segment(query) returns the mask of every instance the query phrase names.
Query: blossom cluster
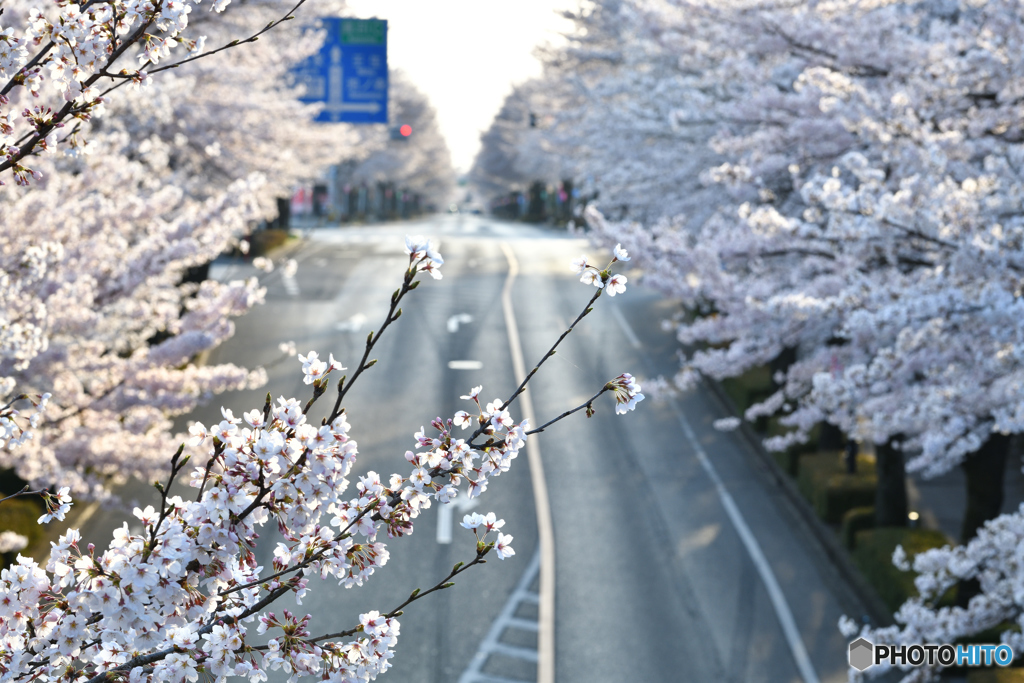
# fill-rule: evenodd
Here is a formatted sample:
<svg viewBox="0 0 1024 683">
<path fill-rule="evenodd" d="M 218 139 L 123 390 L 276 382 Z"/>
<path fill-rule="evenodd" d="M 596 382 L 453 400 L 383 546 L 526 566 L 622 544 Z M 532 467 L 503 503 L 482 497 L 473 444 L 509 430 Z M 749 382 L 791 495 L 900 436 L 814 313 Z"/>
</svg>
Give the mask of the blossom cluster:
<svg viewBox="0 0 1024 683">
<path fill-rule="evenodd" d="M 637 404 L 645 398 L 641 392 L 641 387 L 630 373 L 623 373 L 614 379 L 605 386 L 613 391 L 616 402 L 616 414 L 622 414 L 634 410 Z"/>
<path fill-rule="evenodd" d="M 318 425 L 309 414 L 341 366 L 329 353 L 326 363 L 312 350 L 298 358 L 306 384 L 312 386 L 313 396 L 306 404 L 284 396 L 238 416 L 223 407 L 219 424 L 192 423 L 189 440 L 173 455 L 159 505 L 133 509 L 143 531 L 136 533 L 124 522 L 105 551 L 83 541 L 78 530 L 69 530 L 53 545 L 45 565 L 21 555 L 0 576 L 0 680 L 16 680 L 28 672 L 38 681 L 85 681 L 119 677 L 131 681 L 196 681 L 201 673 L 219 681 L 242 676 L 254 683 L 281 669 L 294 681 L 307 674 L 350 683 L 372 680 L 389 669 L 400 630 L 399 611 L 419 595 L 419 591 L 392 612 L 366 611 L 346 631 L 315 635 L 308 616 L 285 609 L 269 612 L 271 604 L 289 595 L 299 605 L 315 577 L 349 588 L 362 586 L 389 560 L 388 541 L 411 534 L 417 517 L 433 503 L 450 504 L 458 495 L 480 496 L 491 479 L 507 471 L 528 439 L 530 424 L 512 418 L 509 399 L 480 403 L 481 386 L 462 397 L 476 406 L 420 429 L 405 459 L 412 470 L 384 477 L 373 470 L 350 482 L 359 449 L 341 403 L 356 376 L 374 364 L 363 358 L 352 379 L 337 382 L 338 400 Z M 451 586 L 447 581 L 493 552 L 502 560 L 513 556 L 512 539 L 494 513 L 467 515 L 461 524 L 477 537 L 474 560 L 458 564 L 444 580 L 422 595 Z M 408 238 L 409 266 L 382 330 L 399 318 L 398 302 L 414 288 L 419 271 L 438 278 L 442 257 L 426 239 Z M 270 568 L 257 565 L 257 541 L 269 524 L 280 532 Z M 607 385 L 619 401 L 634 404 L 643 397 L 631 376 L 624 373 Z M 71 503 L 66 487 L 45 496 L 49 510 L 40 522 L 63 518 Z M 172 487 L 194 457 L 189 497 L 173 494 Z M 21 539 L 0 538 L 12 550 Z M 379 336 L 367 338 L 367 355 Z M 468 439 L 457 436 L 473 426 Z"/>
<path fill-rule="evenodd" d="M 37 396 L 20 395 L 0 411 L 0 449 L 16 449 L 32 439 L 34 430 L 39 426 L 51 397 L 48 392 Z M 12 406 L 20 400 L 29 400 L 35 410 L 26 417 L 22 412 Z M 12 378 L 1 378 L 0 385 L 4 386 L 9 394 L 15 383 Z"/>
<path fill-rule="evenodd" d="M 381 535 L 394 539 L 412 532 L 414 519 L 434 501 L 451 502 L 462 479 L 469 480 L 469 495 L 480 495 L 489 478 L 506 471 L 525 441 L 526 423 L 513 423 L 506 410 L 491 409 L 478 414 L 479 434 L 488 440 L 478 451 L 450 434 L 455 420 L 434 420 L 437 436 L 416 433 L 416 450 L 405 455 L 414 468 L 407 478 L 395 473 L 385 480 L 373 471 L 358 478 L 353 496 L 345 497 L 358 448 L 344 413 L 318 427 L 310 423 L 300 401 L 282 398 L 238 417 L 225 408 L 217 425 L 192 424 L 189 446 L 205 463 L 193 469 L 189 482 L 196 493 L 192 500 L 164 492 L 163 505 L 133 511 L 145 531 L 133 535 L 125 522 L 106 551 L 83 547 L 78 531 L 68 531 L 53 547 L 45 567 L 23 556 L 0 576 L 6 606 L 0 614 L 0 672 L 13 673 L 32 668 L 39 680 L 57 679 L 77 660 L 76 680 L 85 680 L 102 672 L 120 672 L 134 680 L 185 681 L 205 670 L 220 680 L 232 675 L 261 681 L 268 671 L 282 669 L 295 675 L 330 674 L 341 680 L 366 681 L 387 670 L 400 629 L 396 617 L 366 612 L 348 640 L 312 637 L 305 618 L 285 610 L 279 615 L 262 610 L 270 601 L 290 592 L 300 604 L 311 576 L 336 580 L 345 587 L 361 586 L 390 557 Z M 256 565 L 254 551 L 258 528 L 272 523 L 282 532 L 269 577 Z M 496 542 L 477 544 L 479 557 L 495 547 L 499 558 L 512 556 L 511 537 L 500 533 Z M 68 507 L 67 488 L 55 495 L 50 516 L 62 518 Z M 249 625 L 258 621 L 257 633 L 272 635 L 265 646 L 249 646 Z M 487 531 L 503 527 L 492 513 L 480 518 Z M 318 355 L 312 351 L 302 361 L 306 378 Z M 334 366 L 333 362 L 312 384 L 322 388 Z M 178 450 L 175 474 L 190 458 Z"/>
<path fill-rule="evenodd" d="M 607 292 L 609 296 L 614 296 L 625 292 L 627 279 L 623 274 L 611 274 L 609 270 L 612 264 L 619 261 L 629 261 L 628 253 L 622 248 L 620 243 L 614 247 L 614 256 L 608 267 L 603 270 L 589 263 L 585 255 L 571 261 L 571 267 L 575 273 L 580 274 L 580 281 L 585 284 L 592 285 Z"/>
<path fill-rule="evenodd" d="M 7 203 L 0 221 L 3 273 L 0 300 L 5 324 L 0 329 L 0 393 L 9 398 L 16 387 L 32 394 L 55 394 L 42 402 L 34 419 L 34 437 L 16 450 L 0 450 L 0 467 L 12 469 L 35 488 L 68 486 L 76 497 L 104 498 L 108 489 L 133 475 L 151 481 L 166 466 L 162 454 L 173 448 L 171 416 L 189 411 L 206 397 L 228 389 L 259 386 L 265 374 L 229 364 L 199 366 L 192 360 L 234 334 L 232 320 L 263 300 L 264 290 L 255 278 L 224 283 L 185 281 L 189 269 L 198 268 L 217 257 L 259 212 L 252 194 L 258 183 L 241 180 L 216 199 L 195 203 L 176 188 L 164 187 L 152 194 L 139 196 L 126 190 L 148 183 L 142 164 L 106 157 L 104 163 L 73 176 L 56 176 Z M 6 422 L 4 439 L 19 439 Z"/>
<path fill-rule="evenodd" d="M 918 594 L 902 605 L 895 615 L 897 624 L 889 627 L 867 627 L 847 618 L 840 620 L 839 629 L 849 638 L 864 636 L 879 644 L 908 644 L 926 642 L 953 642 L 973 636 L 982 630 L 1003 629 L 999 639 L 1012 647 L 1015 653 L 1024 652 L 1024 640 L 1019 629 L 1005 627 L 1008 623 L 1020 626 L 1024 609 L 1024 582 L 1020 570 L 1020 555 L 1024 542 L 1024 506 L 1013 513 L 989 521 L 979 531 L 977 536 L 964 545 L 926 550 L 910 558 L 901 546 L 897 546 L 892 561 L 899 568 L 916 572 L 914 581 Z M 968 606 L 938 605 L 941 599 L 961 581 L 978 580 L 982 592 L 970 600 Z M 907 671 L 906 683 L 931 680 L 939 674 L 938 667 L 926 667 Z"/>
<path fill-rule="evenodd" d="M 82 6 L 69 0 L 60 0 L 49 14 L 33 7 L 23 31 L 16 32 L 12 26 L 0 27 L 0 85 L 0 120 L 6 122 L 0 128 L 0 171 L 11 168 L 20 184 L 27 184 L 31 176 L 39 180 L 39 175 L 19 162 L 37 147 L 52 150 L 67 119 L 88 120 L 91 115 L 101 113 L 103 98 L 95 85 L 105 76 L 112 76 L 114 63 L 131 47 L 139 46 L 138 63 L 141 68 L 123 69 L 116 75 L 143 87 L 149 79 L 144 67 L 157 64 L 180 42 L 179 37 L 188 24 L 188 16 L 196 3 L 185 1 L 122 0 L 117 2 Z M 37 98 L 47 82 L 63 101 L 57 110 L 39 105 L 27 107 L 19 114 L 12 110 L 12 90 L 23 88 Z M 231 0 L 215 0 L 213 10 L 222 11 Z"/>
</svg>

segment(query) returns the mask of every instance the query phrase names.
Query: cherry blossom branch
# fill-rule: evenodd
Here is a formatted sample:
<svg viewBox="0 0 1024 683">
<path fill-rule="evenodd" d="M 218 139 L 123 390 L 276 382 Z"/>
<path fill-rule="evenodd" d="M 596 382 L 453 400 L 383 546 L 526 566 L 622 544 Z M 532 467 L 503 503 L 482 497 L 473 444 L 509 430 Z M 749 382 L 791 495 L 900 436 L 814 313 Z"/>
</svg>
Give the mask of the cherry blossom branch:
<svg viewBox="0 0 1024 683">
<path fill-rule="evenodd" d="M 28 156 L 35 154 L 35 148 L 37 144 L 58 127 L 63 126 L 63 121 L 70 115 L 81 113 L 95 104 L 95 102 L 76 107 L 73 101 L 69 101 L 45 123 L 40 123 L 35 132 L 25 135 L 15 143 L 17 151 L 7 156 L 5 160 L 0 161 L 0 173 L 18 165 L 21 160 Z M 120 46 L 114 49 L 109 58 L 106 65 L 110 65 L 120 58 L 129 47 L 140 40 L 155 20 L 161 4 L 159 1 L 148 19 L 131 35 L 123 41 Z M 104 77 L 102 70 L 85 79 L 82 85 L 83 91 Z"/>
<path fill-rule="evenodd" d="M 592 403 L 604 393 L 608 391 L 614 391 L 610 384 L 606 384 L 603 388 L 587 401 L 577 407 L 563 413 L 537 428 L 527 431 L 526 435 L 530 435 L 542 432 L 548 427 L 557 422 L 583 409 L 587 409 L 587 416 L 590 417 L 594 412 Z"/>
<path fill-rule="evenodd" d="M 293 13 L 307 0 L 301 0 L 280 19 L 268 23 L 264 28 L 247 38 L 234 40 L 218 48 L 179 61 L 165 66 L 150 70 L 147 74 L 155 74 L 170 69 L 177 68 L 184 64 L 208 57 L 231 48 L 248 43 L 256 42 L 260 36 L 283 22 L 294 19 Z M 113 92 L 133 79 L 133 74 L 104 74 L 113 79 L 116 78 L 123 79 L 99 93 L 101 97 Z M 152 62 L 148 61 L 140 67 L 139 72 Z"/>
<path fill-rule="evenodd" d="M 16 151 L 7 155 L 5 159 L 0 161 L 0 173 L 15 167 L 20 167 L 20 161 L 37 153 L 36 146 L 57 128 L 62 127 L 64 120 L 70 116 L 81 116 L 100 101 L 96 99 L 77 106 L 70 100 L 45 123 L 40 123 L 34 133 L 28 133 L 15 143 Z M 124 53 L 127 49 L 142 39 L 159 15 L 163 0 L 158 0 L 148 19 L 133 34 L 126 38 L 112 51 L 104 66 L 82 83 L 82 90 L 87 89 L 103 78 L 120 79 L 117 83 L 100 93 L 101 97 L 132 81 L 142 72 L 141 68 L 134 74 L 110 74 L 109 69 Z M 218 48 L 154 69 L 148 72 L 154 74 L 205 58 L 240 45 L 257 41 L 260 36 L 286 21 L 294 19 L 294 12 L 307 1 L 299 0 L 282 18 L 270 22 L 263 28 L 247 38 L 232 41 Z M 17 85 L 19 77 L 45 57 L 55 44 L 51 41 L 14 77 L 3 87 L 0 96 L 5 95 Z M 83 6 L 83 11 L 96 0 Z"/>
<path fill-rule="evenodd" d="M 488 544 L 482 550 L 478 550 L 476 557 L 467 564 L 460 562 L 456 564 L 446 577 L 429 589 L 421 592 L 420 589 L 415 589 L 406 600 L 383 616 L 383 618 L 393 618 L 401 615 L 404 608 L 410 604 L 430 594 L 453 586 L 451 579 L 464 572 L 473 566 L 486 563 L 485 556 L 492 546 Z M 351 629 L 331 634 L 326 634 L 306 641 L 312 643 L 325 640 L 348 637 L 363 630 L 362 625 Z M 263 649 L 267 646 L 261 647 L 252 649 Z"/>
<path fill-rule="evenodd" d="M 780 37 L 793 47 L 799 50 L 827 58 L 835 65 L 840 63 L 839 56 L 822 48 L 804 43 L 789 35 L 779 26 L 765 20 L 764 25 L 768 32 Z M 845 68 L 850 69 L 866 76 L 883 77 L 889 75 L 889 70 L 877 66 L 865 64 L 844 64 Z"/>
<path fill-rule="evenodd" d="M 41 495 L 46 493 L 46 489 L 42 489 L 34 491 L 30 490 L 31 486 L 27 485 L 16 493 L 0 499 L 0 504 L 14 498 L 26 495 Z"/>
<path fill-rule="evenodd" d="M 376 360 L 367 361 L 372 350 L 385 330 L 401 316 L 401 310 L 398 305 L 407 293 L 419 286 L 419 281 L 414 281 L 419 265 L 428 259 L 424 256 L 410 265 L 405 274 L 401 288 L 395 291 L 392 295 L 389 309 L 384 321 L 375 334 L 372 330 L 367 337 L 364 352 L 358 364 L 354 373 L 346 384 L 344 376 L 338 384 L 338 393 L 336 401 L 330 415 L 325 419 L 324 424 L 330 423 L 342 413 L 341 405 L 344 398 L 360 375 L 375 364 Z"/>
<path fill-rule="evenodd" d="M 161 495 L 161 513 L 155 524 L 150 527 L 150 537 L 146 548 L 143 552 L 143 559 L 148 558 L 156 547 L 158 532 L 162 524 L 169 514 L 171 509 L 167 502 L 168 494 L 176 476 L 187 463 L 191 457 L 181 458 L 184 448 L 183 443 L 172 457 L 170 464 L 170 471 L 166 485 L 155 484 Z"/>
<path fill-rule="evenodd" d="M 505 410 L 515 398 L 519 396 L 525 389 L 528 383 L 548 358 L 552 357 L 560 344 L 583 318 L 593 311 L 593 305 L 602 293 L 604 289 L 598 289 L 579 315 L 559 337 L 548 351 L 527 375 L 519 386 L 513 393 L 502 405 L 500 410 Z M 471 443 L 486 430 L 487 425 L 483 423 L 466 441 Z"/>
<path fill-rule="evenodd" d="M 208 57 L 236 46 L 257 41 L 261 36 L 282 23 L 295 19 L 294 14 L 307 0 L 299 0 L 282 18 L 269 22 L 264 28 L 245 39 L 236 39 L 218 48 L 179 61 L 174 63 L 150 70 L 149 73 L 154 74 L 170 69 L 177 68 L 184 64 Z"/>
</svg>

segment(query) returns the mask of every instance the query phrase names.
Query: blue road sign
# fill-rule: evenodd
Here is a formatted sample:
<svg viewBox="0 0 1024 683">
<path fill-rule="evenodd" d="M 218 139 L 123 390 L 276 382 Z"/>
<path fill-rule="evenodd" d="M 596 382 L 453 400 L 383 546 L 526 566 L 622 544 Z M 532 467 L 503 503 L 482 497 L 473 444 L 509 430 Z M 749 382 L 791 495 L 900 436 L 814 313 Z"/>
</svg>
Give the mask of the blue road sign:
<svg viewBox="0 0 1024 683">
<path fill-rule="evenodd" d="M 327 33 L 324 44 L 319 53 L 309 58 L 293 70 L 296 82 L 305 86 L 305 96 L 300 99 L 308 103 L 324 103 L 323 109 L 316 120 L 322 122 L 388 123 L 387 21 L 373 19 L 325 18 L 320 21 Z"/>
</svg>

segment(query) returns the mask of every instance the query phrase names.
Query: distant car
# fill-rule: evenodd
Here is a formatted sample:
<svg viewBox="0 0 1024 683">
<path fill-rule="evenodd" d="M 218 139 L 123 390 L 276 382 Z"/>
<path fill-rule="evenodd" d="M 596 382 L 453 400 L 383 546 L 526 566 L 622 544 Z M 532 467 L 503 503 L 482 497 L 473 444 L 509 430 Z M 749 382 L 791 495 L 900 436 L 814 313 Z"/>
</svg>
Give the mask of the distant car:
<svg viewBox="0 0 1024 683">
<path fill-rule="evenodd" d="M 482 215 L 483 211 L 479 208 L 475 208 L 471 210 L 471 214 L 476 215 Z"/>
</svg>

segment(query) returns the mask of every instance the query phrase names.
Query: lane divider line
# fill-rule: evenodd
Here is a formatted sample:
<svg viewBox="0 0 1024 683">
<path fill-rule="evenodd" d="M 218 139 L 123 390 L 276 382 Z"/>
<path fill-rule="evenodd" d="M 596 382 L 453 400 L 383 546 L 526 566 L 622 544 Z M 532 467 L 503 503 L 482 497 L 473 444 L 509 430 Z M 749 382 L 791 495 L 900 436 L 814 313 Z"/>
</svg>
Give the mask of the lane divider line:
<svg viewBox="0 0 1024 683">
<path fill-rule="evenodd" d="M 553 523 L 538 437 L 538 434 L 527 439 L 525 446 L 530 469 L 538 530 L 540 566 L 537 683 L 555 683 L 555 639 L 554 626 L 555 596 L 555 553 Z M 514 375 L 518 386 L 527 376 L 511 295 L 512 286 L 519 271 L 519 264 L 508 242 L 502 242 L 501 247 L 509 266 L 509 270 L 502 292 L 502 305 L 513 365 Z M 534 413 L 529 387 L 519 397 L 524 417 L 529 420 L 531 425 L 538 426 Z"/>
<path fill-rule="evenodd" d="M 670 396 L 668 401 L 687 439 L 690 443 L 702 467 L 715 486 L 716 492 L 734 528 L 739 536 L 765 587 L 796 665 L 805 683 L 819 683 L 819 679 L 801 637 L 791 610 L 779 583 L 756 538 L 699 441 L 690 423 L 674 398 Z M 623 332 L 634 348 L 640 350 L 642 345 L 623 314 L 616 307 L 612 307 L 613 315 Z M 649 370 L 652 364 L 646 352 L 641 350 L 639 354 Z"/>
</svg>

